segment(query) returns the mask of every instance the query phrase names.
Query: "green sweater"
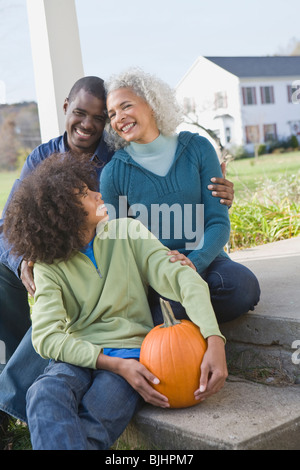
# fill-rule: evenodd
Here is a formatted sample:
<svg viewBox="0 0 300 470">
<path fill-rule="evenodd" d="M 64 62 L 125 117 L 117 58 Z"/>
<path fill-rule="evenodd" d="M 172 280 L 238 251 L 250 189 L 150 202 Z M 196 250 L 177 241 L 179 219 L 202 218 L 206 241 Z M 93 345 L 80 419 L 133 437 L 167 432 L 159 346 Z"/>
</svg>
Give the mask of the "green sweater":
<svg viewBox="0 0 300 470">
<path fill-rule="evenodd" d="M 147 291 L 149 284 L 163 296 L 181 302 L 185 308 L 190 319 L 199 326 L 204 337 L 221 334 L 211 305 L 209 291 L 207 285 L 196 272 L 189 267 L 169 261 L 168 251 L 139 221 L 131 219 L 116 219 L 103 225 L 94 240 L 94 253 L 99 270 L 96 270 L 91 260 L 81 252 L 76 252 L 68 261 L 57 261 L 52 264 L 36 263 L 34 267 L 34 275 L 36 286 L 35 301 L 32 314 L 32 341 L 37 352 L 44 358 L 51 358 L 84 367 L 95 368 L 97 357 L 104 347 L 113 348 L 139 348 L 145 336 L 153 326 L 151 314 L 147 300 Z"/>
</svg>

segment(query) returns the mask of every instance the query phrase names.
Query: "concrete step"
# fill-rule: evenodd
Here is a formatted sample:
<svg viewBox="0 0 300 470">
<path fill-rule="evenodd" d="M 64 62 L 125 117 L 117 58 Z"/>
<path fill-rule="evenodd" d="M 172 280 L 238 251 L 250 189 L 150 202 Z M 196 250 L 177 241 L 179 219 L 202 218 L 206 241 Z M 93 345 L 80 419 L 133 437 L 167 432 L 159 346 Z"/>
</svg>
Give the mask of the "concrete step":
<svg viewBox="0 0 300 470">
<path fill-rule="evenodd" d="M 300 386 L 295 385 L 287 387 L 274 387 L 246 381 L 234 377 L 230 377 L 220 392 L 192 408 L 172 410 L 161 409 L 147 405 L 137 414 L 121 437 L 122 441 L 132 448 L 141 448 L 155 450 L 300 450 Z"/>
<path fill-rule="evenodd" d="M 230 375 L 224 387 L 220 392 L 194 407 L 178 410 L 164 410 L 148 405 L 144 406 L 127 428 L 121 439 L 134 448 L 180 450 L 300 450 L 300 384 L 300 335 L 300 237 L 294 239 L 278 242 L 230 254 L 233 259 L 249 267 L 258 277 L 261 287 L 261 299 L 256 309 L 236 321 L 221 325 L 221 329 L 227 339 L 226 351 L 229 368 L 239 376 Z M 245 377 L 264 382 L 260 383 L 246 380 Z"/>
<path fill-rule="evenodd" d="M 293 382 L 300 382 L 300 366 L 297 362 L 297 351 L 300 347 L 300 237 L 236 252 L 231 254 L 232 259 L 247 266 L 255 273 L 259 280 L 261 288 L 261 299 L 254 311 L 230 323 L 221 325 L 222 333 L 227 337 L 227 356 L 229 365 L 234 362 L 241 367 L 247 368 L 251 364 L 257 367 L 275 368 L 288 377 Z"/>
</svg>

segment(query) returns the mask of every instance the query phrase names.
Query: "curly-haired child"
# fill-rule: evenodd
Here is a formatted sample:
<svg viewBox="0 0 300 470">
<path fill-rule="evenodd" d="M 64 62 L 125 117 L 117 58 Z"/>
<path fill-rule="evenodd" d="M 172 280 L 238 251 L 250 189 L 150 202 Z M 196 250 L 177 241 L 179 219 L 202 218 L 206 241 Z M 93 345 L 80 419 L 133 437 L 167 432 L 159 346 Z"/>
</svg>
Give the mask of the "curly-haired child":
<svg viewBox="0 0 300 470">
<path fill-rule="evenodd" d="M 69 153 L 51 156 L 20 184 L 7 209 L 4 230 L 5 236 L 13 246 L 13 252 L 34 263 L 36 291 L 32 315 L 32 339 L 34 347 L 41 356 L 50 359 L 48 366 L 27 392 L 27 415 L 33 448 L 37 450 L 69 450 L 108 449 L 124 430 L 143 400 L 157 406 L 168 407 L 167 398 L 153 389 L 150 384 L 159 380 L 138 361 L 140 347 L 145 336 L 153 326 L 151 315 L 147 300 L 147 291 L 149 284 L 163 296 L 179 301 L 183 304 L 191 320 L 199 326 L 208 344 L 202 365 L 199 389 L 195 391 L 196 398 L 201 399 L 217 391 L 223 386 L 227 372 L 224 350 L 224 340 L 219 330 L 211 304 L 207 285 L 193 270 L 178 263 L 170 263 L 167 250 L 139 221 L 127 218 L 108 221 L 107 210 L 97 189 L 98 183 L 92 162 L 86 157 L 74 159 Z"/>
</svg>

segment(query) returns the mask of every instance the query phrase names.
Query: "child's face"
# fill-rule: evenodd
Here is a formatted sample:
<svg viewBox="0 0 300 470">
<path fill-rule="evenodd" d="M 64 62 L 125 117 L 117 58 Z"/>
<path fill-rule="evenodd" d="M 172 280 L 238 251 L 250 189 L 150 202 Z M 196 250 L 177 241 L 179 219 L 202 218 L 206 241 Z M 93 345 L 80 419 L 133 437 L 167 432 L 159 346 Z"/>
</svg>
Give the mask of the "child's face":
<svg viewBox="0 0 300 470">
<path fill-rule="evenodd" d="M 108 218 L 107 210 L 103 201 L 101 193 L 92 191 L 86 187 L 86 190 L 84 194 L 79 196 L 80 201 L 83 205 L 84 209 L 88 214 L 87 219 L 88 228 L 96 228 L 97 224 L 101 222 L 107 221 L 109 217 Z"/>
</svg>

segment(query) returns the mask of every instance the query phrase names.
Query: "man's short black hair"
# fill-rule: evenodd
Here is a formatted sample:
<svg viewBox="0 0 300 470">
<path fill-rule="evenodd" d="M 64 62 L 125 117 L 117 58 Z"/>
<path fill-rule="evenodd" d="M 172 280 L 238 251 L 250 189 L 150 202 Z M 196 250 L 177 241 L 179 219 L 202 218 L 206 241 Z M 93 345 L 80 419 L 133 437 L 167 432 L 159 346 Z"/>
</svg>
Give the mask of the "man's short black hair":
<svg viewBox="0 0 300 470">
<path fill-rule="evenodd" d="M 77 80 L 71 89 L 68 98 L 69 103 L 74 100 L 79 91 L 82 89 L 99 99 L 105 101 L 106 99 L 106 95 L 104 85 L 104 80 L 98 77 L 94 76 L 87 76 Z"/>
</svg>

